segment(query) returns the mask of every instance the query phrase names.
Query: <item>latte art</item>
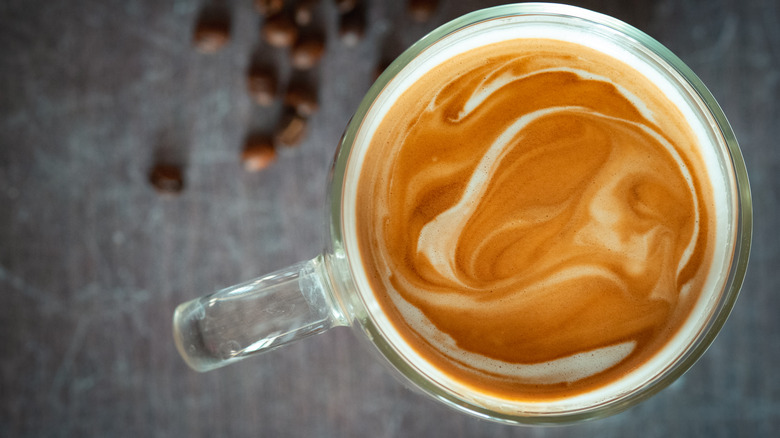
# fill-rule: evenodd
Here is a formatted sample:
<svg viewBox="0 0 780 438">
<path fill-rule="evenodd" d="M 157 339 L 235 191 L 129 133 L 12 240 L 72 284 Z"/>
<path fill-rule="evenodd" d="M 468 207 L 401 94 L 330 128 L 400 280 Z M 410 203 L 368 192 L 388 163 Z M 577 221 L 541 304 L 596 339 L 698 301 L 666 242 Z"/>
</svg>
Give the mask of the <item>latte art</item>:
<svg viewBox="0 0 780 438">
<path fill-rule="evenodd" d="M 573 43 L 541 39 L 519 39 L 476 48 L 434 68 L 402 93 L 371 137 L 371 158 L 363 164 L 357 198 L 357 229 L 363 263 L 380 306 L 409 345 L 436 368 L 480 392 L 521 400 L 555 399 L 583 393 L 615 381 L 653 357 L 679 329 L 695 305 L 710 268 L 713 242 L 712 193 L 694 137 L 677 108 L 640 73 L 597 51 Z"/>
</svg>

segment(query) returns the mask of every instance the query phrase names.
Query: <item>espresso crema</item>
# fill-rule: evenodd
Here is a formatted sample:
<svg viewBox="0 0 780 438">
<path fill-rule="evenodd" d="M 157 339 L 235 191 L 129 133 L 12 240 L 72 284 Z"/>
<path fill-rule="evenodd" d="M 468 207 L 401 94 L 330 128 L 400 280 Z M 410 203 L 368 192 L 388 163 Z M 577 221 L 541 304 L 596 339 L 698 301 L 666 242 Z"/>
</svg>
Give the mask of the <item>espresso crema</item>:
<svg viewBox="0 0 780 438">
<path fill-rule="evenodd" d="M 681 330 L 699 301 L 712 265 L 715 234 L 713 189 L 697 138 L 678 107 L 640 71 L 599 51 L 576 43 L 544 38 L 524 38 L 493 43 L 465 51 L 433 67 L 400 92 L 373 131 L 362 163 L 355 198 L 355 228 L 365 279 L 393 329 L 420 359 L 466 388 L 501 399 L 531 401 L 556 400 L 588 393 L 625 377 L 657 356 Z"/>
</svg>

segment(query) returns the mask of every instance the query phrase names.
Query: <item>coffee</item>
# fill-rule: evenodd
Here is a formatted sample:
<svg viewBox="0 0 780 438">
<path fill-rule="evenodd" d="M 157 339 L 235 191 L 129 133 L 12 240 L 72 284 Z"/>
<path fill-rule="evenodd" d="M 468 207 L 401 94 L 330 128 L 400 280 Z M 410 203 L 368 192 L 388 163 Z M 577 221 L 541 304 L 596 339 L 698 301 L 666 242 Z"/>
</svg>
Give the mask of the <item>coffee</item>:
<svg viewBox="0 0 780 438">
<path fill-rule="evenodd" d="M 733 133 L 712 95 L 678 58 L 642 32 L 607 16 L 564 5 L 531 3 L 495 7 L 459 17 L 426 35 L 390 64 L 365 96 L 343 134 L 328 184 L 329 246 L 317 257 L 179 305 L 174 314 L 174 340 L 184 360 L 197 371 L 208 371 L 340 325 L 352 325 L 404 381 L 444 404 L 480 417 L 512 424 L 559 424 L 611 415 L 645 399 L 682 375 L 706 350 L 726 320 L 744 279 L 752 230 L 752 211 L 746 169 Z M 247 160 L 259 162 L 268 151 L 248 151 Z M 301 118 L 309 110 L 286 98 Z M 279 133 L 299 133 L 293 122 Z"/>
<path fill-rule="evenodd" d="M 446 54 L 420 61 L 417 71 L 395 80 L 375 103 L 374 122 L 367 116 L 359 162 L 360 181 L 345 190 L 354 193 L 354 231 L 364 271 L 356 281 L 372 291 L 365 300 L 375 300 L 380 328 L 423 374 L 435 374 L 462 391 L 497 400 L 549 403 L 595 393 L 604 398 L 623 391 L 621 382 L 643 380 L 677 358 L 695 332 L 714 291 L 723 285 L 716 272 L 725 264 L 718 234 L 722 184 L 699 121 L 670 86 L 656 81 L 651 67 L 578 42 L 581 36 L 551 33 L 542 38 L 476 38 Z"/>
</svg>

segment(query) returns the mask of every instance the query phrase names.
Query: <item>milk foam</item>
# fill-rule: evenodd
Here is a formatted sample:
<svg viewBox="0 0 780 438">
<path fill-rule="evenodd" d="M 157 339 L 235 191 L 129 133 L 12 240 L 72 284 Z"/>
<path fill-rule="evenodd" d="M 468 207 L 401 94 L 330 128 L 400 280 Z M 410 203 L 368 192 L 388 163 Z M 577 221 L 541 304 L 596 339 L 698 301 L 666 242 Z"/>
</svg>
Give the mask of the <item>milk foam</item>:
<svg viewBox="0 0 780 438">
<path fill-rule="evenodd" d="M 505 18 L 503 26 L 489 28 L 477 25 L 443 41 L 435 49 L 425 51 L 387 85 L 365 118 L 356 139 L 347 168 L 347 175 L 357 175 L 365 158 L 369 141 L 392 105 L 408 87 L 433 68 L 454 56 L 484 45 L 519 38 L 544 38 L 565 41 L 586 46 L 618 59 L 634 68 L 655 83 L 682 113 L 701 145 L 716 144 L 716 148 L 725 148 L 723 144 L 708 132 L 714 123 L 689 107 L 685 94 L 692 94 L 666 79 L 657 66 L 649 65 L 630 52 L 599 34 L 542 23 L 513 27 L 513 18 Z M 465 286 L 457 277 L 450 254 L 454 242 L 435 238 L 450 229 L 458 229 L 469 216 L 468 209 L 485 193 L 485 178 L 492 163 L 500 161 L 506 142 L 541 113 L 526 115 L 527 119 L 518 121 L 514 129 L 498 140 L 473 175 L 459 204 L 424 226 L 417 246 L 438 271 Z M 514 373 L 543 382 L 567 382 L 582 379 L 612 366 L 630 354 L 635 345 L 631 341 L 539 364 L 518 366 L 452 350 L 447 353 L 470 365 L 488 370 Z M 717 295 L 705 295 L 698 302 L 683 327 L 661 352 L 626 377 L 607 386 L 572 398 L 550 402 L 545 409 L 567 409 L 615 397 L 626 390 L 650 379 L 683 353 L 685 348 L 698 333 L 717 299 Z M 728 271 L 734 212 L 730 208 L 734 195 L 728 183 L 730 167 L 723 163 L 715 148 L 703 147 L 700 152 L 708 170 L 717 208 L 715 218 L 717 237 L 713 262 L 703 290 L 720 291 L 725 280 L 721 274 Z M 495 396 L 473 392 L 470 387 L 452 378 L 421 357 L 406 342 L 370 294 L 371 286 L 368 279 L 357 270 L 352 271 L 372 318 L 382 332 L 398 350 L 421 373 L 474 401 L 489 406 L 506 406 L 507 400 Z M 358 177 L 349 177 L 344 188 L 344 231 L 347 236 L 356 235 L 355 210 Z M 493 92 L 516 78 L 502 77 L 488 83 L 470 99 L 459 117 L 467 117 Z M 401 299 L 395 303 L 406 315 L 416 315 L 422 327 L 427 327 L 425 336 L 440 339 L 444 345 L 452 344 L 445 334 L 437 331 L 424 314 Z M 622 87 L 618 88 L 648 120 L 654 120 L 653 115 L 638 98 Z M 359 265 L 359 249 L 354 239 L 348 238 L 345 243 L 347 252 L 355 265 Z M 608 79 L 585 72 L 571 71 L 581 76 L 604 80 Z M 549 281 L 566 281 L 565 272 Z M 687 261 L 689 254 L 679 263 L 678 274 Z M 662 142 L 662 136 L 643 128 Z M 683 164 L 682 168 L 690 183 L 691 178 Z M 548 109 L 545 115 L 559 109 Z M 584 270 L 596 268 L 581 266 Z M 606 279 L 610 273 L 602 273 Z"/>
</svg>

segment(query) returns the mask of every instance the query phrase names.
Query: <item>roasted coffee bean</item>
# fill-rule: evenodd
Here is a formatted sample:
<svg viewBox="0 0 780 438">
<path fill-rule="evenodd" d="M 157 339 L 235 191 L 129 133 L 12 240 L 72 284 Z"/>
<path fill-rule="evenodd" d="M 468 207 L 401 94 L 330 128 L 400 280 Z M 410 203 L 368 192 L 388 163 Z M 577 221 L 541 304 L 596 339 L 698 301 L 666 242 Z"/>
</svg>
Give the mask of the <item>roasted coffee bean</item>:
<svg viewBox="0 0 780 438">
<path fill-rule="evenodd" d="M 252 98 L 258 105 L 265 106 L 270 106 L 273 104 L 277 94 L 277 80 L 275 75 L 270 70 L 258 68 L 254 68 L 249 73 L 247 79 L 248 92 Z"/>
<path fill-rule="evenodd" d="M 149 181 L 158 193 L 169 195 L 175 195 L 181 192 L 184 186 L 184 182 L 182 172 L 180 167 L 172 164 L 156 164 L 151 170 L 149 176 Z"/>
<path fill-rule="evenodd" d="M 301 0 L 296 4 L 293 15 L 295 23 L 299 26 L 303 27 L 307 26 L 312 23 L 314 17 L 314 13 L 317 6 L 318 6 L 319 0 Z"/>
<path fill-rule="evenodd" d="M 297 114 L 305 118 L 309 117 L 315 113 L 318 109 L 318 98 L 316 93 L 311 88 L 299 83 L 294 83 L 289 86 L 285 95 L 284 101 L 287 106 L 295 109 Z"/>
<path fill-rule="evenodd" d="M 432 16 L 436 9 L 438 4 L 438 0 L 408 0 L 407 10 L 412 19 L 419 22 L 427 21 Z"/>
<path fill-rule="evenodd" d="M 194 45 L 201 53 L 214 53 L 221 49 L 230 39 L 229 21 L 218 19 L 203 18 L 197 21 L 194 31 L 193 40 Z"/>
<path fill-rule="evenodd" d="M 241 157 L 245 170 L 252 172 L 256 172 L 264 169 L 270 166 L 276 160 L 276 151 L 270 137 L 259 135 L 252 135 L 247 138 Z"/>
<path fill-rule="evenodd" d="M 361 8 L 357 8 L 341 16 L 339 30 L 339 34 L 342 41 L 345 45 L 351 47 L 357 45 L 363 37 L 365 33 L 366 19 L 364 12 Z"/>
<path fill-rule="evenodd" d="M 337 0 L 335 2 L 340 13 L 344 14 L 354 10 L 357 5 L 358 0 Z"/>
<path fill-rule="evenodd" d="M 277 144 L 288 147 L 293 147 L 299 145 L 305 137 L 307 129 L 307 123 L 306 119 L 297 113 L 294 109 L 288 108 L 283 115 L 275 133 L 274 139 Z"/>
<path fill-rule="evenodd" d="M 255 0 L 254 3 L 256 10 L 261 14 L 265 16 L 273 15 L 279 12 L 284 8 L 285 0 Z"/>
<path fill-rule="evenodd" d="M 323 55 L 325 48 L 324 38 L 317 36 L 310 36 L 298 39 L 293 46 L 290 54 L 291 58 L 291 63 L 296 69 L 306 70 L 312 68 L 319 62 Z"/>
<path fill-rule="evenodd" d="M 281 13 L 267 18 L 262 29 L 262 33 L 263 37 L 268 44 L 274 47 L 291 47 L 296 40 L 298 35 L 298 29 L 294 22 L 285 14 Z"/>
</svg>

